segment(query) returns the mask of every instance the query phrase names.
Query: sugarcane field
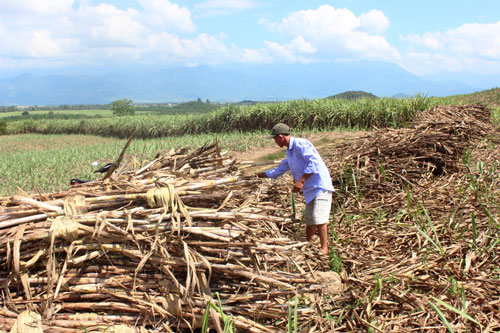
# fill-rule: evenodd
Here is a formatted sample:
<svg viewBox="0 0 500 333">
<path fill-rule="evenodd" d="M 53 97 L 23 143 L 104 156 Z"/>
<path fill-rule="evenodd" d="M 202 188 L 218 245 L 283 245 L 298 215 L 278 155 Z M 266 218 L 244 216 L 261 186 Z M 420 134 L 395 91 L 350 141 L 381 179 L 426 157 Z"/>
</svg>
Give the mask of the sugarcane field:
<svg viewBox="0 0 500 333">
<path fill-rule="evenodd" d="M 277 165 L 281 158 L 265 161 L 252 159 L 256 149 L 245 155 L 223 148 L 223 139 L 208 140 L 200 145 L 181 146 L 160 150 L 153 158 L 142 159 L 128 148 L 136 139 L 132 133 L 111 162 L 92 179 L 76 181 L 62 189 L 42 192 L 21 189 L 0 198 L 0 332 L 449 332 L 500 332 L 500 199 L 500 133 L 489 106 L 482 103 L 440 104 L 428 105 L 402 126 L 376 126 L 355 135 L 338 135 L 344 139 L 318 147 L 335 187 L 328 227 L 329 253 L 320 253 L 318 242 L 306 241 L 304 220 L 304 195 L 289 192 L 294 183 L 289 174 L 276 179 L 257 178 L 256 174 Z M 269 130 L 273 123 L 263 123 Z"/>
</svg>

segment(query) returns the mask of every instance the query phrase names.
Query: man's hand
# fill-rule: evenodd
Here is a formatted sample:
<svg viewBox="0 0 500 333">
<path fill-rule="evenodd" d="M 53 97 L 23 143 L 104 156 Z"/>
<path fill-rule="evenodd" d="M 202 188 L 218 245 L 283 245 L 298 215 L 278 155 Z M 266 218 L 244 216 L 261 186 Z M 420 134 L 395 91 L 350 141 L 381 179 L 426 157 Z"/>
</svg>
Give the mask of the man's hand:
<svg viewBox="0 0 500 333">
<path fill-rule="evenodd" d="M 293 190 L 292 188 L 292 193 L 297 193 L 302 191 L 304 184 L 307 179 L 313 175 L 311 174 L 304 174 L 294 185 Z"/>
<path fill-rule="evenodd" d="M 292 189 L 292 193 L 296 193 L 301 192 L 304 184 L 304 180 L 303 182 L 301 177 L 301 179 L 295 183 Z"/>
<path fill-rule="evenodd" d="M 258 173 L 257 176 L 259 178 L 268 178 L 267 174 L 264 172 L 260 172 L 262 173 Z"/>
</svg>

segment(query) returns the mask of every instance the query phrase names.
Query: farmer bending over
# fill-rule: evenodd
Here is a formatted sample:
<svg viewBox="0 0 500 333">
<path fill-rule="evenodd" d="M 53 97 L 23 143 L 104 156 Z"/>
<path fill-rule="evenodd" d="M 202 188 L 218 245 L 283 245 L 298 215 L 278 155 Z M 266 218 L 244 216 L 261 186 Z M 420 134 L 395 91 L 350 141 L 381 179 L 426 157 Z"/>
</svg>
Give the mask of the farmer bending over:
<svg viewBox="0 0 500 333">
<path fill-rule="evenodd" d="M 290 136 L 290 129 L 286 124 L 278 123 L 273 127 L 269 138 L 274 138 L 277 145 L 281 148 L 287 146 L 286 157 L 277 167 L 258 174 L 256 175 L 261 178 L 276 178 L 290 170 L 295 182 L 292 190 L 293 194 L 302 191 L 305 197 L 306 205 L 306 209 L 304 215 L 304 219 L 306 226 L 306 236 L 308 241 L 312 242 L 314 234 L 318 233 L 321 245 L 321 251 L 328 254 L 328 232 L 327 225 L 330 213 L 333 188 L 329 171 L 321 157 L 313 145 L 309 140 Z"/>
</svg>

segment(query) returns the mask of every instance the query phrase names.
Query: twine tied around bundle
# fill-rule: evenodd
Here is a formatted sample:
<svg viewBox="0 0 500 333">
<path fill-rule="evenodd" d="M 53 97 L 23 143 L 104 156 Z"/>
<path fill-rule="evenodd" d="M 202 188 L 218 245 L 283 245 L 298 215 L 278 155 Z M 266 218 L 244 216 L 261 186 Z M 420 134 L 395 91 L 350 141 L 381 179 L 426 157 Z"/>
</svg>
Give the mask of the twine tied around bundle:
<svg viewBox="0 0 500 333">
<path fill-rule="evenodd" d="M 180 219 L 179 211 L 186 220 L 190 228 L 192 219 L 187 208 L 182 201 L 177 193 L 173 184 L 168 184 L 164 187 L 150 189 L 146 194 L 146 200 L 150 208 L 159 208 L 161 207 L 165 209 L 165 213 L 170 211 L 172 221 L 175 227 L 176 219 L 178 223 Z M 180 223 L 178 226 L 180 230 Z"/>
<path fill-rule="evenodd" d="M 53 219 L 48 219 L 52 221 L 50 229 L 51 234 L 53 239 L 61 237 L 71 242 L 78 238 L 78 232 L 79 224 L 72 219 L 71 216 L 65 216 L 58 216 Z"/>
<path fill-rule="evenodd" d="M 63 202 L 64 211 L 65 215 L 71 216 L 74 215 L 78 215 L 83 214 L 88 212 L 88 210 L 86 204 L 86 200 L 84 196 L 80 195 L 74 195 L 76 196 L 71 196 L 64 198 L 64 204 Z"/>
<path fill-rule="evenodd" d="M 19 314 L 11 328 L 10 333 L 43 333 L 42 320 L 42 316 L 34 311 L 26 310 Z"/>
</svg>

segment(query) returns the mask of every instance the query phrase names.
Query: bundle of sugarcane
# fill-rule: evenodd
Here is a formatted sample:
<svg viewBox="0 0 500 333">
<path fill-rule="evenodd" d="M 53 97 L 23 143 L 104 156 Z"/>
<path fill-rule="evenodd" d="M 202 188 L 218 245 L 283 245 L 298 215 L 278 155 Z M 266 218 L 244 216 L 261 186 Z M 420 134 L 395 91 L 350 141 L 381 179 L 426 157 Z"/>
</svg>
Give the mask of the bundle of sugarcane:
<svg viewBox="0 0 500 333">
<path fill-rule="evenodd" d="M 369 192 L 376 196 L 382 193 L 390 193 L 397 189 L 415 186 L 419 182 L 423 182 L 435 176 L 452 174 L 460 171 L 463 154 L 467 149 L 472 147 L 487 135 L 496 131 L 489 120 L 489 110 L 483 105 L 453 105 L 434 107 L 424 112 L 406 128 L 377 130 L 358 141 L 354 143 L 348 143 L 332 151 L 326 157 L 327 163 L 332 171 L 332 176 L 344 187 L 359 186 L 358 191 Z M 356 178 L 358 182 L 352 182 L 352 177 Z"/>
<path fill-rule="evenodd" d="M 414 202 L 428 202 L 428 209 L 435 216 L 441 216 L 461 204 L 456 199 L 461 195 L 452 187 L 447 188 L 445 184 L 451 184 L 467 170 L 464 160 L 468 159 L 473 153 L 480 151 L 477 146 L 485 144 L 481 141 L 488 137 L 493 143 L 498 140 L 498 130 L 490 121 L 490 111 L 483 105 L 452 105 L 434 107 L 420 114 L 407 128 L 377 130 L 356 142 L 344 145 L 328 154 L 327 163 L 332 171 L 332 177 L 338 182 L 337 198 L 344 201 L 344 205 L 357 211 L 371 212 L 382 211 L 387 215 L 395 214 L 401 210 L 403 206 L 408 206 Z M 431 203 L 431 198 L 435 198 L 443 196 L 443 200 L 438 200 Z"/>
<path fill-rule="evenodd" d="M 498 223 L 500 219 L 500 178 L 498 172 L 500 151 L 498 129 L 489 122 L 489 110 L 479 105 L 438 106 L 425 112 L 406 129 L 376 131 L 360 141 L 331 152 L 329 163 L 334 177 L 343 185 L 335 192 L 338 206 L 335 228 L 336 239 L 333 245 L 341 258 L 341 263 L 346 272 L 345 286 L 348 292 L 335 297 L 338 308 L 328 314 L 333 317 L 346 318 L 338 329 L 344 331 L 437 332 L 498 331 L 500 326 L 498 266 L 500 267 Z M 342 175 L 341 170 L 350 171 Z"/>
<path fill-rule="evenodd" d="M 2 287 L 2 317 L 0 329 L 10 329 L 23 311 L 39 313 L 44 330 L 63 332 L 79 328 L 92 329 L 122 324 L 164 331 L 173 331 L 201 327 L 205 317 L 210 327 L 217 328 L 230 318 L 233 326 L 242 331 L 281 331 L 287 327 L 288 306 L 296 294 L 309 294 L 310 304 L 299 309 L 299 324 L 310 324 L 322 310 L 313 306 L 322 292 L 340 290 L 340 279 L 333 273 L 325 278 L 319 270 L 328 270 L 328 262 L 319 258 L 314 248 L 299 240 L 288 224 L 295 223 L 288 208 L 283 208 L 272 192 L 266 190 L 255 176 L 242 176 L 238 162 L 223 157 L 216 144 L 203 147 L 190 155 L 177 150 L 134 169 L 118 167 L 103 180 L 79 185 L 61 193 L 43 194 L 31 197 L 15 196 L 3 201 L 0 216 L 0 255 L 7 259 L 1 263 L 0 283 Z M 318 329 L 329 329 L 329 325 L 317 324 Z"/>
</svg>

